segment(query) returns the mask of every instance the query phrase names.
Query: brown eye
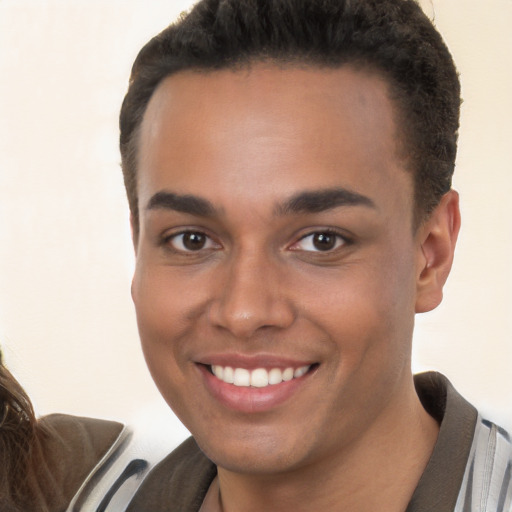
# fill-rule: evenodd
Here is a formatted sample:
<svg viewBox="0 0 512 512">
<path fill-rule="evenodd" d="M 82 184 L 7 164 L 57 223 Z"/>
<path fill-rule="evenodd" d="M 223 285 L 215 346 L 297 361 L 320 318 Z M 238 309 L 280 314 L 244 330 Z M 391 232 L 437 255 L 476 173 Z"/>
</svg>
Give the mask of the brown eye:
<svg viewBox="0 0 512 512">
<path fill-rule="evenodd" d="M 172 236 L 168 239 L 168 243 L 176 250 L 182 252 L 197 252 L 206 249 L 218 248 L 217 244 L 214 243 L 212 239 L 202 232 L 194 231 L 187 231 Z"/>
<path fill-rule="evenodd" d="M 182 242 L 184 247 L 189 250 L 193 251 L 203 249 L 206 243 L 206 237 L 203 233 L 199 233 L 189 232 L 191 233 L 186 233 L 182 235 L 183 237 Z"/>
<path fill-rule="evenodd" d="M 317 233 L 313 235 L 312 243 L 315 248 L 320 251 L 327 251 L 333 249 L 336 245 L 337 240 L 337 236 L 331 233 Z"/>
<path fill-rule="evenodd" d="M 326 231 L 318 231 L 303 237 L 290 248 L 293 250 L 298 250 L 308 252 L 326 252 L 335 250 L 347 243 L 347 240 L 341 235 L 334 232 Z"/>
</svg>

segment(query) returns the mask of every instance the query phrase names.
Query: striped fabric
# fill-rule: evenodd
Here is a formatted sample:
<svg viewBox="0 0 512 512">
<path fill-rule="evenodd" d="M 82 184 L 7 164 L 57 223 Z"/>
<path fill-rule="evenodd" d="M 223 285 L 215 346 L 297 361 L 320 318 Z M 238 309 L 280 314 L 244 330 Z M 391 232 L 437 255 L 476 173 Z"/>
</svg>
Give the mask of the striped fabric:
<svg viewBox="0 0 512 512">
<path fill-rule="evenodd" d="M 91 472 L 70 503 L 66 512 L 124 512 L 143 481 L 149 473 L 173 448 L 164 436 L 156 437 L 149 436 L 144 432 L 138 431 L 125 426 L 112 446 Z"/>
<path fill-rule="evenodd" d="M 477 422 L 469 459 L 466 467 L 463 481 L 454 512 L 512 512 L 512 445 L 510 435 L 501 428 L 479 416 Z"/>
</svg>

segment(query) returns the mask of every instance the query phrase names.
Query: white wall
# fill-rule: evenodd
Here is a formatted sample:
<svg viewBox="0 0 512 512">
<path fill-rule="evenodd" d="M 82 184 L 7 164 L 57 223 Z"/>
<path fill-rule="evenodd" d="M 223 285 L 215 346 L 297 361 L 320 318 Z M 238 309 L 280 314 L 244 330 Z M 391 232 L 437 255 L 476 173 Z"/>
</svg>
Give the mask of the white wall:
<svg viewBox="0 0 512 512">
<path fill-rule="evenodd" d="M 55 411 L 127 419 L 159 397 L 145 368 L 139 347 L 129 287 L 133 263 L 127 212 L 117 150 L 117 117 L 132 61 L 143 43 L 175 18 L 189 4 L 189 0 L 0 0 L 0 339 L 10 368 L 24 384 L 40 413 Z M 452 50 L 462 76 L 464 100 L 459 156 L 455 184 L 462 197 L 463 226 L 454 269 L 443 305 L 434 312 L 418 318 L 415 340 L 415 370 L 436 368 L 448 374 L 462 393 L 497 420 L 512 428 L 511 384 L 512 350 L 512 100 L 512 0 L 439 0 L 425 3 Z"/>
</svg>

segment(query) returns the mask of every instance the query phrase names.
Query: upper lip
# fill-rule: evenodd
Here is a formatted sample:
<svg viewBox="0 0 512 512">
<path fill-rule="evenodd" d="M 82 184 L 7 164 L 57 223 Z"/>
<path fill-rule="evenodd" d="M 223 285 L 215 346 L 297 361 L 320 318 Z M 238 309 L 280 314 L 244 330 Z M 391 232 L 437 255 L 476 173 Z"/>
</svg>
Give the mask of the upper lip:
<svg viewBox="0 0 512 512">
<path fill-rule="evenodd" d="M 238 368 L 242 368 L 250 370 L 260 368 L 298 368 L 314 364 L 315 361 L 268 354 L 260 354 L 250 355 L 234 353 L 219 353 L 198 357 L 195 361 L 196 363 L 210 366 L 215 365 L 226 367 Z"/>
</svg>

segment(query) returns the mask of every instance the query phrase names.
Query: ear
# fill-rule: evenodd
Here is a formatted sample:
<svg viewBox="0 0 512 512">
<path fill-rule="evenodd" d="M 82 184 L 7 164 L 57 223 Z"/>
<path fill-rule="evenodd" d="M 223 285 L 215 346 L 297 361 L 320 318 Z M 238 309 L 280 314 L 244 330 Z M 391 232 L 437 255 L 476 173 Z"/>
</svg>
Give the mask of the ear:
<svg viewBox="0 0 512 512">
<path fill-rule="evenodd" d="M 139 228 L 138 221 L 133 214 L 132 212 L 130 215 L 130 225 L 132 242 L 134 247 L 135 255 L 137 255 L 139 232 Z"/>
<path fill-rule="evenodd" d="M 418 313 L 430 311 L 439 305 L 443 296 L 443 287 L 450 272 L 453 260 L 455 247 L 460 227 L 459 197 L 457 191 L 451 190 L 442 197 L 440 202 L 428 219 L 418 230 L 418 251 L 415 312 Z"/>
</svg>

